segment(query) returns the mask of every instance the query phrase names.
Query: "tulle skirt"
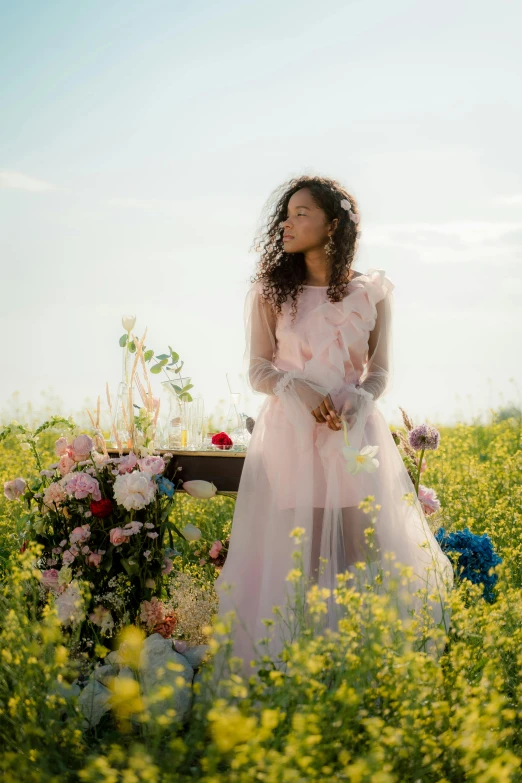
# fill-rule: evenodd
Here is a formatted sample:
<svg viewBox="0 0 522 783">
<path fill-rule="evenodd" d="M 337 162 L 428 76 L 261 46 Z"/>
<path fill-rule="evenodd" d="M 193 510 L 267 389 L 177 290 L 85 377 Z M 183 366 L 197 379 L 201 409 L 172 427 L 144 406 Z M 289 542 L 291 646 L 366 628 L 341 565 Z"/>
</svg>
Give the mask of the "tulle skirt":
<svg viewBox="0 0 522 783">
<path fill-rule="evenodd" d="M 337 584 L 336 575 L 347 571 L 356 573 L 358 583 L 373 579 L 380 567 L 394 579 L 398 572 L 390 569 L 389 553 L 394 553 L 396 563 L 411 566 L 412 578 L 398 608 L 404 618 L 426 605 L 426 599 L 414 594 L 421 588 L 427 588 L 429 610 L 435 624 L 448 629 L 451 614 L 446 604 L 447 594 L 453 585 L 453 566 L 440 547 L 429 527 L 412 482 L 378 404 L 371 400 L 359 427 L 348 431 L 349 445 L 361 448 L 366 445 L 378 446 L 377 458 L 380 464 L 375 472 L 347 473 L 342 449 L 345 444 L 344 430 L 334 431 L 316 421 L 304 407 L 290 420 L 283 401 L 276 396 L 268 396 L 259 412 L 246 455 L 237 497 L 227 558 L 215 585 L 219 598 L 219 618 L 234 609 L 233 654 L 242 658 L 245 676 L 252 674 L 251 660 L 261 655 L 257 642 L 269 634 L 263 619 L 278 620 L 273 611 L 274 606 L 284 607 L 292 594 L 291 583 L 286 578 L 295 566 L 296 541 L 290 534 L 296 527 L 302 529 L 304 578 L 333 591 Z M 336 630 L 341 610 L 332 593 L 324 621 L 326 627 Z M 272 628 L 271 654 L 278 656 L 289 631 Z M 357 506 L 368 496 L 373 496 L 374 534 L 369 539 L 364 532 L 372 523 L 369 515 Z M 387 590 L 388 584 L 385 578 L 380 589 Z M 354 565 L 365 561 L 364 568 Z"/>
</svg>

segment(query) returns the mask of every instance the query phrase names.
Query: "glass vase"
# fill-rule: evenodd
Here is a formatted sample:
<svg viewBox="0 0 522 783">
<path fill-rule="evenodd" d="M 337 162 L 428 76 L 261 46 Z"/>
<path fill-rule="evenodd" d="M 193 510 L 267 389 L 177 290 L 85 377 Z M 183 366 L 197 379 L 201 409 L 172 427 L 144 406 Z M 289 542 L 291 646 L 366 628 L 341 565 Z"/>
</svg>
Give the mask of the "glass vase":
<svg viewBox="0 0 522 783">
<path fill-rule="evenodd" d="M 132 449 L 133 445 L 132 440 L 132 426 L 134 414 L 134 402 L 136 398 L 136 388 L 134 385 L 130 386 L 124 382 L 120 382 L 118 389 L 115 405 L 113 411 L 111 433 L 112 443 L 114 447 L 118 448 L 118 438 L 123 448 Z M 115 431 L 118 437 L 115 436 Z"/>
<path fill-rule="evenodd" d="M 163 440 L 165 448 L 178 450 L 182 448 L 182 433 L 183 403 L 179 398 L 178 393 L 174 387 L 179 386 L 184 379 L 180 380 L 168 380 L 162 382 L 162 386 L 168 394 L 167 413 Z"/>
</svg>

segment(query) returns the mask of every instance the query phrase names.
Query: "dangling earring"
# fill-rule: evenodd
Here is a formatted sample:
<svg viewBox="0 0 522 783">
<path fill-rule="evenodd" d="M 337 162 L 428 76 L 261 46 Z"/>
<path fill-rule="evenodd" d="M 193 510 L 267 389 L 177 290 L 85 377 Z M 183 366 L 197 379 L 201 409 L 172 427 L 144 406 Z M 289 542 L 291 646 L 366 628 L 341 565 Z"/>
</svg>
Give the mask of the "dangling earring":
<svg viewBox="0 0 522 783">
<path fill-rule="evenodd" d="M 334 254 L 335 247 L 332 236 L 331 234 L 326 245 L 324 246 L 326 255 L 329 257 Z"/>
</svg>

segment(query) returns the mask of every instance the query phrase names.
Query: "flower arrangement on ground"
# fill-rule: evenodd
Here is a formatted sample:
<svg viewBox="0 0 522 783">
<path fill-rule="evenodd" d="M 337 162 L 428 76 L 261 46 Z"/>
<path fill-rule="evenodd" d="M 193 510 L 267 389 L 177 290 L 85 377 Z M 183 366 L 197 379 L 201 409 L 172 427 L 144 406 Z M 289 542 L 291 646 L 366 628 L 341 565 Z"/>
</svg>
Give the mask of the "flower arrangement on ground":
<svg viewBox="0 0 522 783">
<path fill-rule="evenodd" d="M 18 433 L 34 454 L 39 475 L 28 480 L 18 477 L 4 483 L 4 495 L 11 500 L 22 500 L 26 503 L 25 538 L 40 545 L 43 550 L 37 565 L 41 573 L 41 597 L 43 606 L 50 594 L 55 600 L 59 618 L 68 633 L 75 653 L 91 658 L 101 653 L 124 626 L 135 624 L 149 634 L 158 633 L 167 638 L 179 633 L 176 597 L 169 588 L 169 574 L 172 580 L 174 541 L 196 541 L 202 532 L 190 522 L 181 531 L 171 519 L 178 486 L 164 476 L 168 459 L 152 452 L 156 417 L 154 406 L 146 409 L 142 427 L 138 426 L 129 400 L 128 418 L 132 449 L 126 454 L 121 443 L 118 456 L 109 455 L 100 425 L 100 400 L 95 418 L 89 413 L 93 427 L 92 436 L 83 432 L 73 437 L 59 437 L 55 444 L 56 461 L 44 467 L 37 446 L 37 435 L 15 423 L 0 432 L 0 439 Z M 138 383 L 148 401 L 153 400 L 143 354 L 145 335 L 136 344 L 136 356 L 129 381 L 130 385 L 137 381 L 136 369 L 141 360 L 145 381 Z M 216 494 L 216 487 L 207 481 L 185 482 L 186 490 L 198 497 L 210 498 Z M 68 420 L 54 419 L 36 431 L 61 424 L 74 430 L 74 424 Z M 208 556 L 217 559 L 223 544 L 214 541 Z"/>
<path fill-rule="evenodd" d="M 174 535 L 182 537 L 183 533 L 168 519 L 175 496 L 174 484 L 163 476 L 167 461 L 159 456 L 137 457 L 134 452 L 117 457 L 98 451 L 90 435 L 82 434 L 69 442 L 62 436 L 55 443 L 57 461 L 40 471 L 40 482 L 33 480 L 27 484 L 19 478 L 5 484 L 4 493 L 10 499 L 24 498 L 28 507 L 26 537 L 44 546 L 40 561 L 42 590 L 55 596 L 59 616 L 63 624 L 73 629 L 80 649 L 89 649 L 116 633 L 121 626 L 137 621 L 154 633 L 157 624 L 165 634 L 167 618 L 157 612 L 158 622 L 151 626 L 148 605 L 160 603 L 164 578 L 172 569 L 172 562 L 164 553 L 165 543 L 173 544 Z M 89 588 L 89 596 L 82 585 Z"/>
</svg>

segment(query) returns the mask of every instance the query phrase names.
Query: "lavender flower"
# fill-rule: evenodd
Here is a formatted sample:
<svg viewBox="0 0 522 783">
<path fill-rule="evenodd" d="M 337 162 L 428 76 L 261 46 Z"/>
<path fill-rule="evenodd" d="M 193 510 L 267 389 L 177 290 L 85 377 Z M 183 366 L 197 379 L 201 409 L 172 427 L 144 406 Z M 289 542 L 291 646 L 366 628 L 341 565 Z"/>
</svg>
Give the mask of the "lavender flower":
<svg viewBox="0 0 522 783">
<path fill-rule="evenodd" d="M 434 427 L 426 424 L 422 424 L 411 430 L 408 434 L 408 441 L 412 448 L 417 451 L 426 450 L 435 450 L 439 447 L 440 434 L 438 430 Z"/>
</svg>

